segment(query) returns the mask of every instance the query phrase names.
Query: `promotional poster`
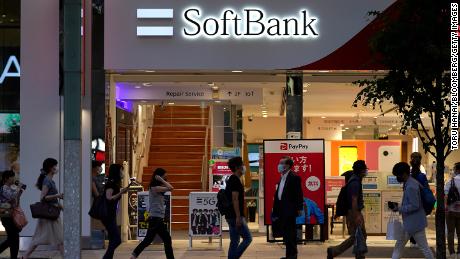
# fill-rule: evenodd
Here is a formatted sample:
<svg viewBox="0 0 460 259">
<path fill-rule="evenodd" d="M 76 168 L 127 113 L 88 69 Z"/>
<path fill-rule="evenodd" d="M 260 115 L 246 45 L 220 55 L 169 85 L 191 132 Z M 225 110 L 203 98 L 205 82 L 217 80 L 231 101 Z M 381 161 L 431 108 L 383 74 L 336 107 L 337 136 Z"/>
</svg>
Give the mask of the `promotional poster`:
<svg viewBox="0 0 460 259">
<path fill-rule="evenodd" d="M 213 160 L 212 168 L 211 181 L 210 187 L 212 192 L 217 192 L 222 189 L 225 189 L 227 180 L 232 174 L 232 173 L 228 166 L 227 161 L 228 160 L 215 161 Z"/>
<path fill-rule="evenodd" d="M 221 236 L 222 231 L 221 226 L 221 216 L 217 208 L 217 193 L 213 192 L 191 192 L 189 196 L 189 236 L 199 236 L 203 237 L 210 236 L 210 237 L 217 236 Z"/>
<path fill-rule="evenodd" d="M 291 157 L 294 161 L 294 165 L 292 169 L 301 179 L 304 201 L 304 208 L 303 215 L 297 218 L 297 224 L 324 224 L 325 220 L 324 216 L 325 202 L 325 168 L 324 145 L 324 140 L 268 140 L 264 141 L 264 181 L 265 195 L 264 204 L 265 212 L 264 217 L 266 226 L 271 224 L 271 214 L 275 193 L 281 177 L 281 174 L 277 172 L 277 167 L 281 158 L 287 156 Z"/>
</svg>

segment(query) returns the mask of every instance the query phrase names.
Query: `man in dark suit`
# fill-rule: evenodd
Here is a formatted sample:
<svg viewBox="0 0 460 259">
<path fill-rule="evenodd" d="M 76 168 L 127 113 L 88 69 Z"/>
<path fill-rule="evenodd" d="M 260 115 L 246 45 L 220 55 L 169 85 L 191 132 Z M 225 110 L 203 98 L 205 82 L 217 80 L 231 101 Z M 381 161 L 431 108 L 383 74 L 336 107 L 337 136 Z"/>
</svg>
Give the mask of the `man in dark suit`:
<svg viewBox="0 0 460 259">
<path fill-rule="evenodd" d="M 274 196 L 273 217 L 281 221 L 283 232 L 283 239 L 286 246 L 286 256 L 281 259 L 296 259 L 298 251 L 297 250 L 296 227 L 296 217 L 302 213 L 303 207 L 303 194 L 301 184 L 301 178 L 292 171 L 291 170 L 294 163 L 291 157 L 283 157 L 278 164 L 278 171 L 282 176 Z"/>
</svg>

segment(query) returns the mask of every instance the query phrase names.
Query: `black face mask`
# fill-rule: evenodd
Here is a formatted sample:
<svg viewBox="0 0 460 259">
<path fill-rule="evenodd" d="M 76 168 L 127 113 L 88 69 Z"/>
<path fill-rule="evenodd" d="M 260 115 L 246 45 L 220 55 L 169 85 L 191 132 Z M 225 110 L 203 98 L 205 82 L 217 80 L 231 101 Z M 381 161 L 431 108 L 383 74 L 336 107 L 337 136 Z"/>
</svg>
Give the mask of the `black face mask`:
<svg viewBox="0 0 460 259">
<path fill-rule="evenodd" d="M 403 177 L 401 176 L 397 176 L 396 178 L 399 183 L 402 183 L 403 181 Z"/>
</svg>

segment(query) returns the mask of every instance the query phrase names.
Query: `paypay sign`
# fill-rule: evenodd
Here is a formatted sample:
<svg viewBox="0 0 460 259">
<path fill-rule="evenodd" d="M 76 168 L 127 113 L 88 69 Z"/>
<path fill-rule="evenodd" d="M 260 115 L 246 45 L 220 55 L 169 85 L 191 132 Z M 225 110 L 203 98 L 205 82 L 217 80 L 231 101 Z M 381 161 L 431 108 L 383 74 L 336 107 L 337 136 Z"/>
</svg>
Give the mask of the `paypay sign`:
<svg viewBox="0 0 460 259">
<path fill-rule="evenodd" d="M 264 169 L 265 175 L 264 179 L 265 199 L 265 224 L 270 226 L 271 222 L 270 216 L 273 206 L 273 198 L 282 175 L 277 170 L 277 166 L 279 162 L 283 157 L 288 156 L 292 158 L 294 163 L 292 171 L 301 177 L 304 205 L 304 212 L 302 216 L 297 219 L 297 224 L 324 224 L 325 194 L 325 173 L 324 140 L 266 140 L 264 143 Z"/>
</svg>

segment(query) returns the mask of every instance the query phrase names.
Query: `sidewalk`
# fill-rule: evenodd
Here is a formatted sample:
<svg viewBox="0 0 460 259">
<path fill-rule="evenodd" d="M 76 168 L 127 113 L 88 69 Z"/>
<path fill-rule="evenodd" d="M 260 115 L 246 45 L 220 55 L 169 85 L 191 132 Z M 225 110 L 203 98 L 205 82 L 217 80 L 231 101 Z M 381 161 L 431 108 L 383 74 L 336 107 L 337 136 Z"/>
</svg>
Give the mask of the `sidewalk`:
<svg viewBox="0 0 460 259">
<path fill-rule="evenodd" d="M 173 234 L 174 238 L 173 245 L 176 259 L 194 259 L 217 258 L 221 259 L 226 258 L 229 242 L 228 237 L 228 233 L 224 233 L 223 250 L 218 251 L 219 242 L 215 239 L 212 244 L 208 244 L 208 239 L 195 240 L 193 244 L 194 246 L 193 250 L 188 250 L 188 240 L 184 234 Z M 261 234 L 255 233 L 253 242 L 242 258 L 247 259 L 278 259 L 284 256 L 285 251 L 283 245 L 276 243 L 267 243 L 265 235 Z M 394 244 L 393 242 L 384 240 L 384 237 L 370 237 L 368 242 L 369 252 L 366 258 L 391 258 L 391 254 Z M 307 245 L 299 245 L 299 254 L 298 258 L 319 259 L 326 259 L 326 250 L 329 245 L 334 245 L 340 242 L 340 240 L 336 241 L 323 243 L 311 243 Z M 114 258 L 119 258 L 128 259 L 131 253 L 137 244 L 137 241 L 130 241 L 121 245 L 117 250 Z M 152 245 L 141 254 L 140 258 L 165 258 L 162 245 Z M 101 259 L 105 250 L 84 250 L 82 253 L 82 258 L 87 259 Z M 36 251 L 31 258 L 61 258 L 57 251 Z M 408 245 L 405 251 L 404 258 L 423 258 L 422 254 L 415 248 L 409 248 Z M 347 251 L 347 253 L 339 258 L 353 258 L 351 251 Z M 1 258 L 8 258 L 8 249 L 0 257 Z M 434 246 L 434 240 L 429 240 L 431 245 Z"/>
</svg>

